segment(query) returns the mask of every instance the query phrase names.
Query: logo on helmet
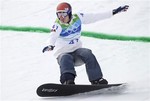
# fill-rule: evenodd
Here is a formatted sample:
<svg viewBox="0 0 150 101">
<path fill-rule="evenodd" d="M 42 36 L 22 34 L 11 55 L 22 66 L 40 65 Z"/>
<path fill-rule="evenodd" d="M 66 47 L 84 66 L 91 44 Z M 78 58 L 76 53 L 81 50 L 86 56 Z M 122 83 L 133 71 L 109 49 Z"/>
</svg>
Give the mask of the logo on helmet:
<svg viewBox="0 0 150 101">
<path fill-rule="evenodd" d="M 69 10 L 69 8 L 64 8 L 64 11 L 68 12 Z"/>
</svg>

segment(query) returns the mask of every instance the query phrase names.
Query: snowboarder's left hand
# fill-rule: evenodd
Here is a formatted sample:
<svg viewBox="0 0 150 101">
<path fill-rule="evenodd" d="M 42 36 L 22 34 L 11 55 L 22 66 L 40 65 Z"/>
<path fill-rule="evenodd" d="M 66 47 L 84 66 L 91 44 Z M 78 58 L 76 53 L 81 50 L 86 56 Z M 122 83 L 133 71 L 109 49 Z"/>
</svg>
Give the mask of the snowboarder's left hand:
<svg viewBox="0 0 150 101">
<path fill-rule="evenodd" d="M 123 6 L 121 6 L 116 9 L 113 10 L 113 15 L 114 15 L 120 12 L 124 12 L 128 10 L 129 6 L 127 5 Z"/>
</svg>

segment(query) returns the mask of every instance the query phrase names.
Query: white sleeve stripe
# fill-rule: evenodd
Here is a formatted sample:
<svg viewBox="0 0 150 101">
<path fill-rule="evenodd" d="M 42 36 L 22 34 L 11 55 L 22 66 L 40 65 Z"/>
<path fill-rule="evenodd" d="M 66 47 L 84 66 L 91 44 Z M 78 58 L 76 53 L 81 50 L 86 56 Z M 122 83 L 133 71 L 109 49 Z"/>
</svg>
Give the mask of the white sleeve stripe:
<svg viewBox="0 0 150 101">
<path fill-rule="evenodd" d="M 49 45 L 55 46 L 55 43 L 60 34 L 62 29 L 60 25 L 56 24 L 54 24 L 58 27 L 57 28 L 56 30 L 51 32 L 50 34 L 49 41 Z"/>
</svg>

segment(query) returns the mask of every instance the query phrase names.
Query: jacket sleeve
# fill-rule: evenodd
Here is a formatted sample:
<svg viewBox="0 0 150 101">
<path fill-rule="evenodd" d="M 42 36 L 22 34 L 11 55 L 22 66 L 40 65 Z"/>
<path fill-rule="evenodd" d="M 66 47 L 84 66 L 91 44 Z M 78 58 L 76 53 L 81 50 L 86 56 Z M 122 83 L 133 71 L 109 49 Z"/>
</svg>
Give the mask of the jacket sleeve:
<svg viewBox="0 0 150 101">
<path fill-rule="evenodd" d="M 82 13 L 78 13 L 79 18 L 80 18 L 82 23 L 85 24 L 95 23 L 95 22 L 109 18 L 113 16 L 112 11 L 112 10 L 108 11 L 105 11 L 97 13 L 88 13 L 86 14 Z"/>
<path fill-rule="evenodd" d="M 52 46 L 55 46 L 55 43 L 60 34 L 62 30 L 61 26 L 58 24 L 56 23 L 52 26 L 50 36 L 48 40 L 48 44 Z"/>
</svg>

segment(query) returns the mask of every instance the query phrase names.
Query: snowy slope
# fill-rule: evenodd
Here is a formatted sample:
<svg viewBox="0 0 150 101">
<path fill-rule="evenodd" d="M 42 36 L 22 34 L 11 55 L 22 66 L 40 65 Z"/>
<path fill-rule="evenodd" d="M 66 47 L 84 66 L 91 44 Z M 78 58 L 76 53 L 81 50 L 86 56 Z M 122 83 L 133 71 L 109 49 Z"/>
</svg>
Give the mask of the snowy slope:
<svg viewBox="0 0 150 101">
<path fill-rule="evenodd" d="M 44 46 L 44 42 L 45 42 L 49 35 L 45 34 L 34 33 L 6 31 L 0 31 L 0 42 L 1 46 L 0 48 L 1 52 L 0 56 L 1 58 L 0 66 L 1 74 L 1 83 L 0 87 L 1 93 L 0 92 L 1 101 L 50 101 L 84 101 L 82 100 L 91 101 L 100 101 L 98 100 L 107 101 L 150 101 L 150 47 L 150 43 L 139 42 L 121 41 L 103 40 L 85 37 L 82 37 L 83 43 L 85 47 L 92 49 L 98 60 L 99 61 L 104 74 L 104 77 L 107 78 L 110 83 L 127 82 L 129 85 L 124 93 L 118 94 L 87 95 L 66 97 L 54 98 L 50 98 L 42 99 L 37 96 L 35 91 L 38 86 L 44 83 L 52 82 L 59 83 L 59 68 L 57 62 L 53 56 L 53 52 L 48 52 L 43 54 L 41 51 Z M 114 34 L 126 35 L 131 36 L 149 36 L 149 17 L 148 13 L 149 5 L 150 1 L 146 0 L 139 1 L 137 0 L 128 1 L 122 0 L 93 0 L 92 2 L 89 0 L 65 0 L 73 5 L 74 12 L 82 11 L 83 12 L 97 12 L 101 9 L 111 9 L 119 6 L 123 4 L 129 4 L 131 7 L 127 13 L 123 13 L 115 16 L 107 20 L 84 26 L 83 30 L 89 31 L 104 32 Z M 26 26 L 34 26 L 49 27 L 52 25 L 55 18 L 55 8 L 58 3 L 63 0 L 1 0 L 1 25 Z M 84 66 L 76 68 L 78 76 L 77 75 L 76 82 L 78 84 L 90 84 L 87 78 Z"/>
</svg>

